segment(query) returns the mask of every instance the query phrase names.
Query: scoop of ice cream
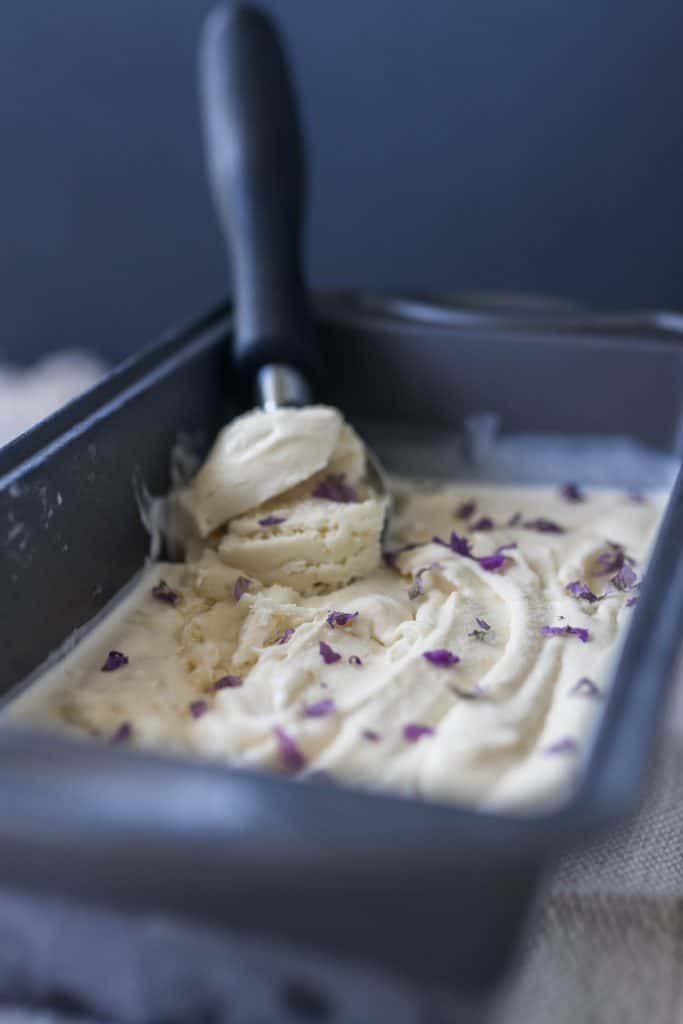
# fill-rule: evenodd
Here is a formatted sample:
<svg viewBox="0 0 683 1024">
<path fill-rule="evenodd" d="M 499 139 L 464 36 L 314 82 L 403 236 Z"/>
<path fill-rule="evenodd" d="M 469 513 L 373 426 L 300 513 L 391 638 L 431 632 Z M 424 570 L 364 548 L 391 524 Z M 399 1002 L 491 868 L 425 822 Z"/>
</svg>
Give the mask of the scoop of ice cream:
<svg viewBox="0 0 683 1024">
<path fill-rule="evenodd" d="M 302 409 L 280 409 L 269 412 L 254 410 L 235 419 L 220 432 L 206 460 L 188 487 L 180 496 L 180 502 L 190 515 L 202 537 L 206 537 L 218 527 L 244 512 L 257 507 L 271 498 L 289 490 L 327 465 L 339 440 L 343 424 L 341 414 L 333 407 L 313 406 Z"/>
</svg>

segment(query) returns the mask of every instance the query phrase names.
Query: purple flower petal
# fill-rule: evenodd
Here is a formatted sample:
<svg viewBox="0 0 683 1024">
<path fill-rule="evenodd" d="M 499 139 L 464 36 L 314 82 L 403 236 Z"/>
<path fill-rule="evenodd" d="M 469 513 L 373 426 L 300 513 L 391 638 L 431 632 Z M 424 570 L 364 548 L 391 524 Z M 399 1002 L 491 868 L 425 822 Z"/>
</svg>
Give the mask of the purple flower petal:
<svg viewBox="0 0 683 1024">
<path fill-rule="evenodd" d="M 348 658 L 348 663 L 357 667 L 361 667 L 362 663 L 361 658 L 355 655 L 353 655 Z"/>
<path fill-rule="evenodd" d="M 489 631 L 491 627 L 484 619 L 480 617 L 476 617 L 476 621 L 479 629 L 485 632 Z"/>
<path fill-rule="evenodd" d="M 525 529 L 542 533 L 563 534 L 566 532 L 565 528 L 551 519 L 544 517 L 539 517 L 535 519 L 527 521 L 522 524 Z"/>
<path fill-rule="evenodd" d="M 624 563 L 614 576 L 611 578 L 610 582 L 617 590 L 622 591 L 633 589 L 637 582 L 637 575 L 628 563 Z"/>
<path fill-rule="evenodd" d="M 293 627 L 289 627 L 284 630 L 284 632 L 277 637 L 274 643 L 280 645 L 287 643 L 291 636 L 295 634 L 295 630 Z"/>
<path fill-rule="evenodd" d="M 196 700 L 189 703 L 189 710 L 193 718 L 197 719 L 203 716 L 210 708 L 206 700 Z"/>
<path fill-rule="evenodd" d="M 243 684 L 243 678 L 237 675 L 230 675 L 230 674 L 222 677 L 215 681 L 210 688 L 214 693 L 226 688 L 240 688 Z"/>
<path fill-rule="evenodd" d="M 315 718 L 324 717 L 336 710 L 336 704 L 333 699 L 327 698 L 305 706 L 304 711 L 304 716 Z"/>
<path fill-rule="evenodd" d="M 638 601 L 638 597 L 633 597 L 626 601 L 626 607 L 632 607 L 636 605 Z"/>
<path fill-rule="evenodd" d="M 301 770 L 305 766 L 306 762 L 305 758 L 298 746 L 296 742 L 283 728 L 276 726 L 273 731 L 278 744 L 280 761 L 287 770 L 294 772 Z"/>
<path fill-rule="evenodd" d="M 459 536 L 456 531 L 452 531 L 448 542 L 436 536 L 432 537 L 432 542 L 448 548 L 454 552 L 464 557 L 472 557 L 472 551 L 470 542 L 464 537 Z"/>
<path fill-rule="evenodd" d="M 625 551 L 622 545 L 607 542 L 611 550 L 603 553 L 598 556 L 596 565 L 593 570 L 594 575 L 607 575 L 618 572 L 625 563 L 626 559 L 625 555 Z"/>
<path fill-rule="evenodd" d="M 567 592 L 578 599 L 582 599 L 592 604 L 603 599 L 599 597 L 590 590 L 587 585 L 578 580 L 569 583 L 566 587 Z"/>
<path fill-rule="evenodd" d="M 274 515 L 268 515 L 258 520 L 258 525 L 265 527 L 275 526 L 280 524 L 286 521 L 285 517 L 282 517 Z"/>
<path fill-rule="evenodd" d="M 319 652 L 325 664 L 333 664 L 341 659 L 341 655 L 333 650 L 330 645 L 323 641 L 320 641 L 319 646 Z"/>
<path fill-rule="evenodd" d="M 251 585 L 252 581 L 244 576 L 239 576 L 235 582 L 233 589 L 233 596 L 235 601 L 239 602 L 246 592 L 247 593 Z"/>
<path fill-rule="evenodd" d="M 471 531 L 481 531 L 486 532 L 494 529 L 495 525 L 493 521 L 490 517 L 482 517 L 469 527 Z"/>
<path fill-rule="evenodd" d="M 378 742 L 380 739 L 380 734 L 374 730 L 370 729 L 363 729 L 362 734 L 363 738 L 369 741 L 374 742 Z"/>
<path fill-rule="evenodd" d="M 574 482 L 567 482 L 562 485 L 560 489 L 561 496 L 567 501 L 571 503 L 579 503 L 585 501 L 585 496 L 578 484 Z"/>
<path fill-rule="evenodd" d="M 481 557 L 476 559 L 480 566 L 486 571 L 496 571 L 504 566 L 507 560 L 505 556 L 501 553 L 495 553 L 490 555 Z"/>
<path fill-rule="evenodd" d="M 114 671 L 128 664 L 129 658 L 120 651 L 110 650 L 104 663 L 101 668 L 101 671 L 106 672 Z"/>
<path fill-rule="evenodd" d="M 575 753 L 577 749 L 577 742 L 573 737 L 566 736 L 550 744 L 543 749 L 543 753 L 548 755 L 569 754 Z"/>
<path fill-rule="evenodd" d="M 422 656 L 432 664 L 441 667 L 449 667 L 458 664 L 461 659 L 456 654 L 446 649 L 436 649 L 424 652 Z"/>
<path fill-rule="evenodd" d="M 326 620 L 327 624 L 332 628 L 346 626 L 359 615 L 359 611 L 351 612 L 330 611 Z"/>
<path fill-rule="evenodd" d="M 120 724 L 112 736 L 110 742 L 114 745 L 127 742 L 132 738 L 132 726 L 130 722 L 125 721 Z"/>
<path fill-rule="evenodd" d="M 417 723 L 409 723 L 404 726 L 402 731 L 404 739 L 409 742 L 417 742 L 421 737 L 434 735 L 435 731 L 433 727 L 428 726 Z"/>
<path fill-rule="evenodd" d="M 346 474 L 330 474 L 318 482 L 313 491 L 313 496 L 319 498 L 341 503 L 353 503 L 359 500 L 357 490 L 352 486 L 346 483 Z"/>
<path fill-rule="evenodd" d="M 587 629 L 579 627 L 573 627 L 568 625 L 563 627 L 545 626 L 541 627 L 540 631 L 542 635 L 556 637 L 568 637 L 575 636 L 583 643 L 588 642 L 590 635 Z"/>
<path fill-rule="evenodd" d="M 454 517 L 460 520 L 467 520 L 474 514 L 477 506 L 475 500 L 469 500 L 454 510 Z"/>
<path fill-rule="evenodd" d="M 582 677 L 569 691 L 570 695 L 585 696 L 595 698 L 602 697 L 602 692 L 598 686 L 593 681 L 587 677 Z"/>
<path fill-rule="evenodd" d="M 161 579 L 158 584 L 153 587 L 151 591 L 152 594 L 155 599 L 168 604 L 175 605 L 179 598 L 178 593 L 169 587 L 165 580 Z"/>
</svg>

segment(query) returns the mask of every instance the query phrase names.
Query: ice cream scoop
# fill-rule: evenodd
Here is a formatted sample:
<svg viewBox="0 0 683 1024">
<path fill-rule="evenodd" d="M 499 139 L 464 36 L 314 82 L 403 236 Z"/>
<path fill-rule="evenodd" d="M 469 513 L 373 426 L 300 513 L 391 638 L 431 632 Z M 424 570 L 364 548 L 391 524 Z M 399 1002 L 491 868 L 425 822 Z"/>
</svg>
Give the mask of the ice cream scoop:
<svg viewBox="0 0 683 1024">
<path fill-rule="evenodd" d="M 259 407 L 269 413 L 285 407 L 308 407 L 325 374 L 316 338 L 302 269 L 301 241 L 304 201 L 304 165 L 301 136 L 294 95 L 283 51 L 274 27 L 262 13 L 244 5 L 215 7 L 205 21 L 200 44 L 200 91 L 205 149 L 210 183 L 218 218 L 230 255 L 235 313 L 233 359 L 243 392 L 254 394 Z M 366 450 L 366 482 L 386 502 L 384 533 L 388 528 L 390 501 L 385 475 L 376 455 Z M 216 521 L 216 487 L 194 495 L 194 507 L 206 525 Z M 234 496 L 237 508 L 241 482 L 226 479 L 221 489 L 223 505 L 228 487 L 236 487 Z M 311 424 L 311 430 L 320 429 L 323 443 L 326 424 Z"/>
</svg>

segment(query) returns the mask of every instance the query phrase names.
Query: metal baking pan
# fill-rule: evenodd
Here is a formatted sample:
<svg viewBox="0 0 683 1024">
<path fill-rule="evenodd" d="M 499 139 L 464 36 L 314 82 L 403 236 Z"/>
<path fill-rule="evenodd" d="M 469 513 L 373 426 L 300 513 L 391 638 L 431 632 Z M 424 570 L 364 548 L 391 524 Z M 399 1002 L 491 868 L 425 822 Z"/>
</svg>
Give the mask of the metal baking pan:
<svg viewBox="0 0 683 1024">
<path fill-rule="evenodd" d="M 510 962 L 543 876 L 557 856 L 631 813 L 640 794 L 683 625 L 683 487 L 676 483 L 638 604 L 619 658 L 615 680 L 580 781 L 566 805 L 532 814 L 492 814 L 320 785 L 307 785 L 209 763 L 124 750 L 4 726 L 0 731 L 0 877 L 5 881 L 105 905 L 159 909 L 375 960 L 423 981 L 445 983 L 471 993 L 488 991 Z M 518 434 L 563 435 L 583 444 L 589 437 L 631 437 L 660 456 L 678 460 L 683 402 L 683 350 L 674 319 L 638 318 L 606 328 L 603 317 L 542 302 L 510 308 L 492 296 L 488 308 L 442 299 L 338 293 L 318 296 L 316 317 L 330 384 L 320 398 L 343 407 L 392 466 L 391 439 L 402 432 L 454 438 L 472 414 L 495 411 L 503 438 Z M 0 500 L 2 596 L 2 693 L 29 677 L 69 635 L 97 615 L 141 566 L 150 549 L 137 501 L 141 486 L 159 495 L 169 487 L 169 450 L 181 435 L 202 450 L 238 406 L 228 371 L 232 313 L 225 307 L 124 364 L 89 392 L 0 452 Z M 602 483 L 620 469 L 605 463 Z"/>
</svg>

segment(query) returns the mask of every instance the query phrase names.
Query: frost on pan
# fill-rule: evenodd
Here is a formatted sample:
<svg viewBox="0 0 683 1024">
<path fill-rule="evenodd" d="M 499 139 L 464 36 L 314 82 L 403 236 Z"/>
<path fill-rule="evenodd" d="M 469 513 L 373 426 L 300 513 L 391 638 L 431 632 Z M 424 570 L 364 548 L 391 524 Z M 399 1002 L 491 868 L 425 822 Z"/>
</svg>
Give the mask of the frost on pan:
<svg viewBox="0 0 683 1024">
<path fill-rule="evenodd" d="M 284 632 L 277 637 L 274 643 L 278 645 L 283 645 L 287 643 L 291 636 L 295 634 L 295 630 L 293 627 L 289 627 L 284 630 Z"/>
<path fill-rule="evenodd" d="M 545 626 L 541 627 L 540 631 L 542 635 L 552 637 L 577 637 L 583 643 L 588 642 L 590 635 L 588 630 L 584 628 L 567 625 L 558 627 L 550 626 Z"/>
<path fill-rule="evenodd" d="M 316 718 L 324 717 L 330 714 L 336 710 L 336 704 L 333 698 L 327 698 L 305 706 L 304 711 L 305 717 Z"/>
<path fill-rule="evenodd" d="M 561 486 L 560 491 L 561 496 L 567 501 L 571 503 L 580 503 L 585 501 L 585 495 L 578 484 L 575 482 L 566 482 Z"/>
<path fill-rule="evenodd" d="M 348 658 L 348 663 L 357 667 L 362 667 L 362 660 L 357 655 L 353 655 Z"/>
<path fill-rule="evenodd" d="M 569 691 L 571 695 L 591 697 L 592 698 L 598 698 L 602 696 L 602 692 L 598 686 L 589 677 L 582 677 L 577 682 Z"/>
<path fill-rule="evenodd" d="M 235 601 L 239 602 L 243 596 L 247 593 L 251 585 L 252 581 L 244 576 L 239 576 L 235 582 L 233 589 L 233 596 Z"/>
<path fill-rule="evenodd" d="M 566 587 L 567 592 L 578 599 L 584 600 L 591 604 L 602 600 L 602 597 L 597 596 L 589 589 L 587 585 L 578 580 L 576 580 L 569 583 Z"/>
<path fill-rule="evenodd" d="M 212 684 L 211 689 L 213 692 L 217 692 L 223 689 L 230 688 L 240 688 L 243 684 L 243 680 L 241 676 L 228 674 L 218 679 Z"/>
<path fill-rule="evenodd" d="M 304 768 L 306 761 L 304 756 L 295 740 L 280 726 L 276 726 L 273 731 L 277 742 L 280 761 L 284 768 L 289 771 L 296 772 Z"/>
<path fill-rule="evenodd" d="M 359 611 L 351 612 L 330 611 L 326 620 L 327 624 L 332 628 L 339 627 L 343 627 L 347 625 L 355 619 L 359 615 Z"/>
<path fill-rule="evenodd" d="M 542 533 L 555 534 L 564 534 L 566 529 L 556 522 L 546 517 L 537 517 L 536 519 L 523 522 L 523 528 L 529 530 Z"/>
<path fill-rule="evenodd" d="M 160 579 L 159 583 L 152 588 L 151 592 L 153 597 L 157 600 L 171 605 L 175 605 L 179 598 L 178 593 L 168 586 L 164 579 Z"/>
<path fill-rule="evenodd" d="M 319 641 L 319 652 L 325 664 L 333 664 L 341 659 L 341 655 L 333 650 L 331 646 L 323 641 Z"/>
<path fill-rule="evenodd" d="M 258 520 L 258 525 L 264 527 L 275 526 L 280 524 L 286 521 L 285 517 L 282 517 L 274 515 L 268 515 Z"/>
<path fill-rule="evenodd" d="M 474 500 L 470 500 L 460 505 L 459 507 L 454 510 L 454 518 L 461 520 L 467 520 L 475 513 L 477 506 L 476 502 Z"/>
<path fill-rule="evenodd" d="M 114 650 L 110 650 L 105 661 L 101 668 L 101 671 L 106 672 L 114 671 L 128 664 L 129 659 L 124 653 Z"/>
<path fill-rule="evenodd" d="M 549 755 L 571 754 L 576 752 L 577 748 L 577 743 L 575 739 L 569 736 L 565 736 L 543 748 L 543 753 Z"/>
<path fill-rule="evenodd" d="M 193 718 L 197 719 L 203 716 L 210 708 L 206 700 L 196 700 L 189 703 L 189 710 Z"/>
<path fill-rule="evenodd" d="M 436 733 L 433 727 L 417 723 L 409 723 L 403 726 L 403 736 L 405 740 L 412 743 L 416 742 L 421 738 L 425 736 L 431 736 Z"/>
<path fill-rule="evenodd" d="M 313 496 L 319 498 L 340 503 L 353 503 L 359 501 L 357 490 L 353 486 L 346 483 L 346 474 L 342 473 L 340 474 L 329 474 L 318 482 L 313 491 Z"/>
<path fill-rule="evenodd" d="M 132 726 L 130 722 L 126 721 L 121 723 L 113 734 L 110 741 L 114 745 L 127 742 L 132 738 Z"/>
<path fill-rule="evenodd" d="M 446 649 L 435 649 L 429 651 L 423 652 L 422 656 L 432 664 L 441 667 L 449 667 L 457 664 L 460 660 L 459 656 L 452 652 Z"/>
<path fill-rule="evenodd" d="M 478 519 L 475 523 L 470 526 L 471 531 L 480 531 L 485 532 L 495 529 L 495 524 L 491 518 L 483 516 Z"/>
</svg>

